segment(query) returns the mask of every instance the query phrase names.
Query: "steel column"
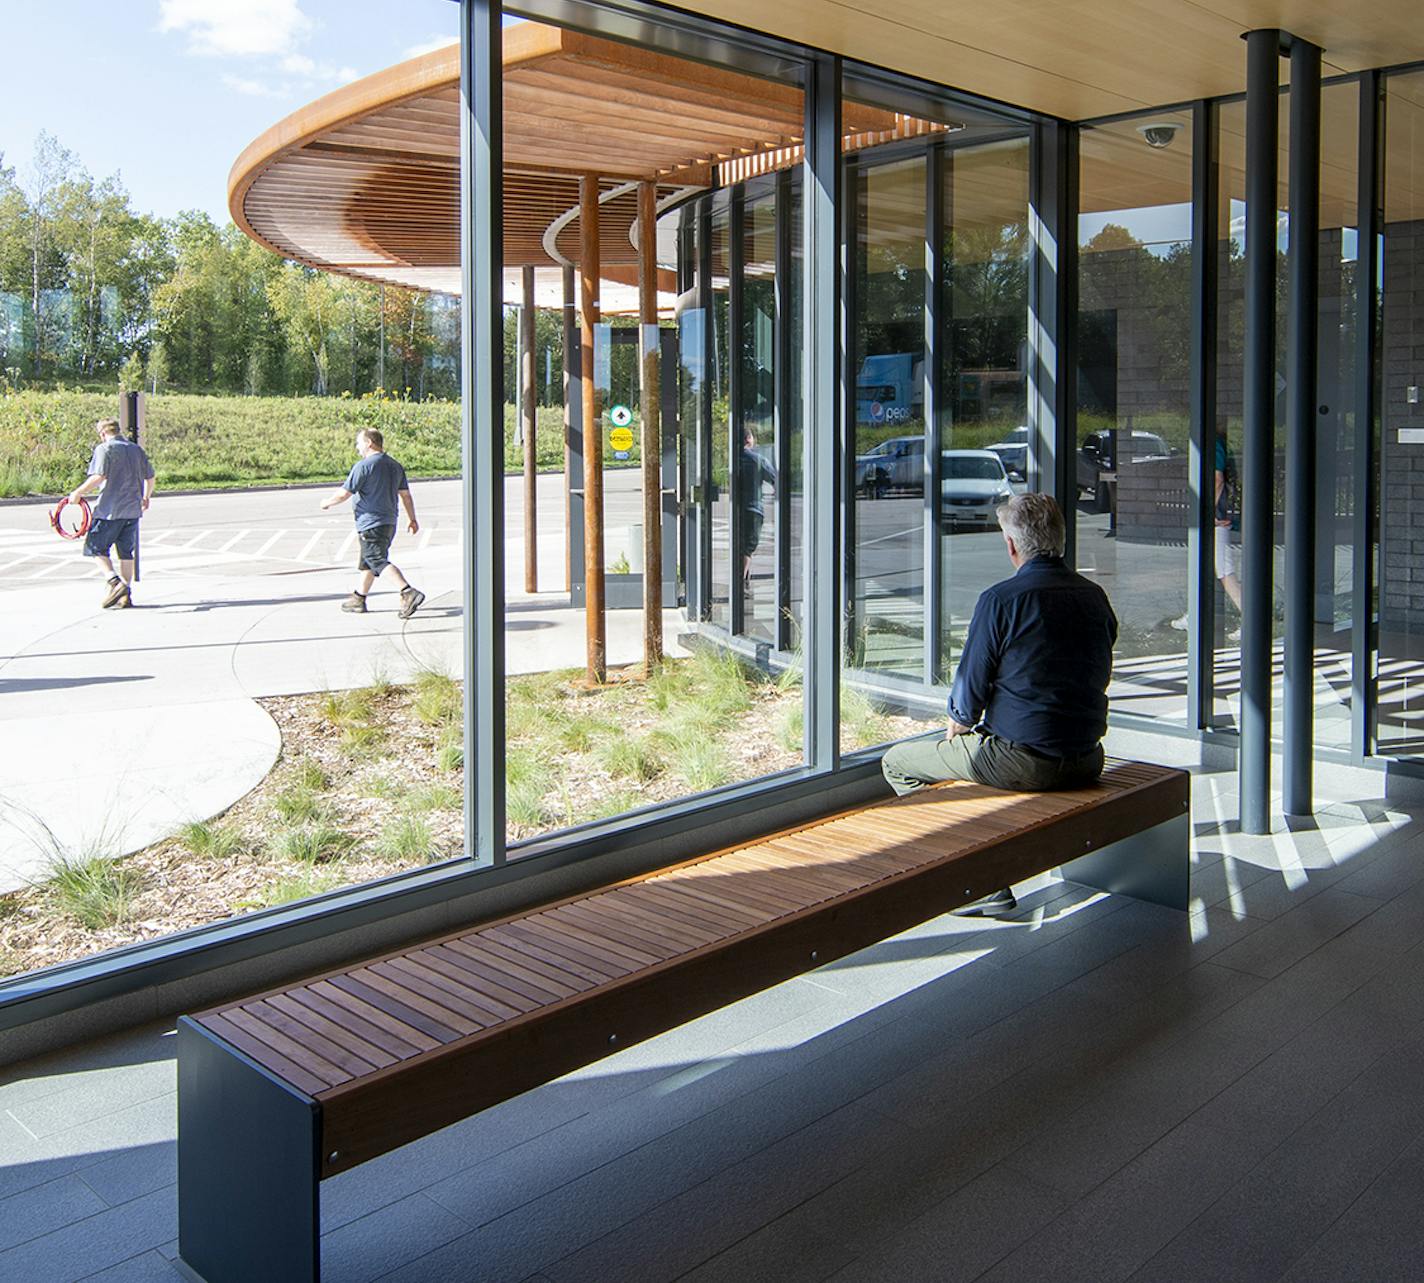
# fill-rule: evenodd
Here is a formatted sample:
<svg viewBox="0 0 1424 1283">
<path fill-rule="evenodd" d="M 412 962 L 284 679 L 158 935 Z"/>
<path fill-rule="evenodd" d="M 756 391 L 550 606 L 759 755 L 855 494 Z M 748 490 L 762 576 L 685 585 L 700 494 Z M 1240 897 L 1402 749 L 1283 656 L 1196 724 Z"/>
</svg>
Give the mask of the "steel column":
<svg viewBox="0 0 1424 1283">
<path fill-rule="evenodd" d="M 1273 505 L 1277 218 L 1280 32 L 1272 28 L 1247 33 L 1245 297 L 1242 470 L 1242 580 L 1241 709 L 1239 785 L 1241 826 L 1245 833 L 1262 834 L 1270 829 L 1271 715 L 1274 512 Z"/>
<path fill-rule="evenodd" d="M 1379 72 L 1364 72 L 1360 84 L 1357 211 L 1356 316 L 1354 371 L 1354 482 L 1352 624 L 1351 741 L 1353 754 L 1359 759 L 1374 753 L 1377 721 L 1377 666 L 1378 630 L 1375 607 L 1375 565 L 1374 548 L 1378 533 L 1375 517 L 1378 496 L 1376 419 L 1378 413 L 1376 383 L 1380 256 L 1379 239 L 1383 224 L 1382 209 L 1381 140 L 1383 136 L 1384 103 Z"/>
<path fill-rule="evenodd" d="M 502 6 L 499 0 L 463 0 L 461 11 L 461 117 L 462 409 L 464 541 L 465 816 L 466 852 L 478 863 L 503 864 L 505 852 L 504 554 L 504 488 L 502 94 Z"/>
<path fill-rule="evenodd" d="M 658 317 L 658 290 L 656 184 L 650 181 L 640 184 L 638 196 L 640 290 L 640 404 L 642 429 L 641 464 L 643 493 L 644 555 L 644 670 L 650 673 L 661 664 L 663 656 L 662 426 L 661 403 L 661 347 Z"/>
<path fill-rule="evenodd" d="M 1035 159 L 1031 169 L 1031 232 L 1035 248 L 1034 269 L 1030 277 L 1030 400 L 1036 432 L 1030 456 L 1034 487 L 1052 494 L 1062 508 L 1066 531 L 1065 557 L 1070 565 L 1076 562 L 1077 465 L 1076 458 L 1078 282 L 1077 278 L 1078 126 L 1061 121 L 1039 125 L 1034 132 Z"/>
<path fill-rule="evenodd" d="M 1215 104 L 1202 99 L 1193 107 L 1192 248 L 1192 313 L 1189 472 L 1191 520 L 1188 529 L 1188 677 L 1187 714 L 1191 724 L 1200 729 L 1211 725 L 1214 701 L 1215 575 L 1215 444 L 1218 433 L 1217 376 L 1219 259 L 1220 252 L 1218 111 Z"/>
<path fill-rule="evenodd" d="M 729 630 L 734 636 L 745 633 L 746 587 L 743 575 L 745 551 L 741 516 L 745 500 L 739 463 L 745 431 L 744 389 L 745 385 L 745 185 L 739 184 L 730 190 L 727 246 L 728 292 L 727 354 L 728 358 L 727 469 L 729 540 Z"/>
<path fill-rule="evenodd" d="M 1304 816 L 1313 813 L 1313 729 L 1316 526 L 1315 522 L 1317 410 L 1321 48 L 1292 37 L 1290 52 L 1289 206 L 1290 224 L 1288 255 L 1289 300 L 1287 365 L 1286 524 L 1286 580 L 1283 715 L 1283 809 L 1287 815 Z"/>
<path fill-rule="evenodd" d="M 796 303 L 793 293 L 793 246 L 792 242 L 793 188 L 790 170 L 777 173 L 775 192 L 775 271 L 773 404 L 776 487 L 773 501 L 776 520 L 774 533 L 776 618 L 773 633 L 776 649 L 790 652 L 796 644 L 793 608 L 792 480 L 794 473 L 792 441 L 797 423 L 792 362 L 800 358 L 792 342 L 792 318 Z"/>
<path fill-rule="evenodd" d="M 604 562 L 602 438 L 599 429 L 599 395 L 595 347 L 600 308 L 599 181 L 597 175 L 587 174 L 580 176 L 580 296 L 584 503 L 584 532 L 586 647 L 586 680 L 594 686 L 606 680 L 606 635 Z"/>
<path fill-rule="evenodd" d="M 942 427 L 942 403 L 941 338 L 948 328 L 943 323 L 944 300 L 945 176 L 953 162 L 942 145 L 931 145 L 926 154 L 926 210 L 924 236 L 923 375 L 924 382 L 923 539 L 922 557 L 924 596 L 923 644 L 923 679 L 926 686 L 935 684 L 941 669 L 941 628 L 942 546 L 940 526 Z"/>
<path fill-rule="evenodd" d="M 702 347 L 702 377 L 698 409 L 699 419 L 697 441 L 699 508 L 698 550 L 702 590 L 696 619 L 707 620 L 711 614 L 713 588 L 711 496 L 712 492 L 713 416 L 716 374 L 715 325 L 715 296 L 712 283 L 712 197 L 710 193 L 699 201 L 698 228 L 698 274 L 697 293 L 703 320 Z"/>
<path fill-rule="evenodd" d="M 838 226 L 841 127 L 840 58 L 818 54 L 808 64 L 805 91 L 805 143 L 803 165 L 804 406 L 803 459 L 804 497 L 805 612 L 803 629 L 805 724 L 804 750 L 807 765 L 820 770 L 833 770 L 839 761 L 839 614 L 836 589 L 840 494 L 837 482 L 839 431 L 838 402 L 842 392 L 839 363 L 840 284 Z"/>
</svg>

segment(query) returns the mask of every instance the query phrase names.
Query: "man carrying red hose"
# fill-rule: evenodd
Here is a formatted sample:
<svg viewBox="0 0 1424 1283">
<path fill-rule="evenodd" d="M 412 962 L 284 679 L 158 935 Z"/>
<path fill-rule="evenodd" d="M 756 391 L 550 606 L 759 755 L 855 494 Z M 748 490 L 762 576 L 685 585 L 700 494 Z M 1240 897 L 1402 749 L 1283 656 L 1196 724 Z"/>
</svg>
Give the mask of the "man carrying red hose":
<svg viewBox="0 0 1424 1283">
<path fill-rule="evenodd" d="M 83 546 L 83 555 L 94 558 L 107 581 L 107 591 L 101 605 L 105 608 L 128 608 L 132 603 L 131 588 L 139 522 L 149 506 L 155 485 L 155 471 L 142 447 L 122 437 L 117 419 L 102 419 L 94 424 L 100 440 L 92 455 L 87 479 L 68 496 L 68 502 L 75 505 L 84 497 L 103 486 Z M 110 554 L 113 550 L 118 554 L 117 574 Z"/>
</svg>

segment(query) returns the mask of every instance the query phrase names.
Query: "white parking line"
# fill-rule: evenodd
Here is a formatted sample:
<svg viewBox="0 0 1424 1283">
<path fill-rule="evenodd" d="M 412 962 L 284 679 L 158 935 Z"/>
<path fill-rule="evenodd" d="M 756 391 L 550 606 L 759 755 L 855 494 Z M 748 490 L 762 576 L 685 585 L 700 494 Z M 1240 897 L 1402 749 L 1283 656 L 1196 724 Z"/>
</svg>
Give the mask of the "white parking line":
<svg viewBox="0 0 1424 1283">
<path fill-rule="evenodd" d="M 324 531 L 318 531 L 308 542 L 296 559 L 299 561 L 306 561 L 308 556 L 318 543 L 326 532 Z"/>
<path fill-rule="evenodd" d="M 281 529 L 272 535 L 257 549 L 253 555 L 254 559 L 259 558 L 263 555 L 287 533 L 285 529 Z"/>
<path fill-rule="evenodd" d="M 434 530 L 433 526 L 426 526 L 421 533 L 420 542 L 417 549 L 422 552 L 426 550 L 430 543 L 433 536 Z"/>
<path fill-rule="evenodd" d="M 65 559 L 56 559 L 49 565 L 40 570 L 23 577 L 28 580 L 35 580 L 43 577 L 61 568 L 79 568 L 76 562 Z"/>
<path fill-rule="evenodd" d="M 343 542 L 337 555 L 337 561 L 346 559 L 357 538 L 357 531 L 353 528 L 348 534 L 346 538 Z"/>
<path fill-rule="evenodd" d="M 189 542 L 178 547 L 173 551 L 186 551 L 194 549 L 206 537 L 214 533 L 212 530 L 203 530 Z"/>
<path fill-rule="evenodd" d="M 244 530 L 235 535 L 215 551 L 218 553 L 225 553 L 249 536 L 250 531 Z"/>
</svg>

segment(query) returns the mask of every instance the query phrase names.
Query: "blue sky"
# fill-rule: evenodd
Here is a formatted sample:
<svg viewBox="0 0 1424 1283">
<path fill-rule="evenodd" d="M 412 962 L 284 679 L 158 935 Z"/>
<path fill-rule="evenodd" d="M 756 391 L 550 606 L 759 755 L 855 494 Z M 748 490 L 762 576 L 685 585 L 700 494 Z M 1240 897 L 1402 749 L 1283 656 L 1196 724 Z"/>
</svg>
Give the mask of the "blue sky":
<svg viewBox="0 0 1424 1283">
<path fill-rule="evenodd" d="M 0 147 L 4 164 L 25 173 L 38 131 L 52 132 L 97 179 L 119 170 L 138 210 L 166 217 L 191 207 L 227 222 L 226 181 L 231 164 L 251 139 L 291 111 L 334 88 L 458 35 L 458 6 L 451 0 L 115 0 L 0 0 L 6 43 L 6 75 L 0 86 Z"/>
</svg>

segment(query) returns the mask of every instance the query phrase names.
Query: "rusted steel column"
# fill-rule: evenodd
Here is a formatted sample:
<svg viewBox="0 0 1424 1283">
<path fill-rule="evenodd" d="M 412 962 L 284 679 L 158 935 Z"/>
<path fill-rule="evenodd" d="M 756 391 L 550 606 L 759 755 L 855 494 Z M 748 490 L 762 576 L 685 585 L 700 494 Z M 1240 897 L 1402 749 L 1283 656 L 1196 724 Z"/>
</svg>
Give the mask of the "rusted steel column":
<svg viewBox="0 0 1424 1283">
<path fill-rule="evenodd" d="M 651 674 L 663 659 L 662 606 L 661 456 L 662 452 L 660 362 L 661 355 L 657 305 L 656 184 L 650 181 L 640 184 L 638 206 L 640 307 L 642 459 L 644 568 L 643 577 L 645 622 L 644 633 L 645 670 Z"/>
<path fill-rule="evenodd" d="M 580 179 L 580 302 L 582 417 L 584 485 L 587 681 L 600 685 L 606 680 L 606 640 L 603 514 L 602 437 L 599 420 L 600 409 L 595 358 L 595 338 L 599 315 L 599 183 L 596 175 L 583 175 Z"/>
<path fill-rule="evenodd" d="M 535 378 L 535 274 L 533 265 L 525 265 L 522 270 L 522 298 L 520 318 L 520 329 L 522 353 L 520 375 L 520 406 L 522 421 L 524 501 L 523 521 L 525 549 L 525 591 L 532 594 L 538 591 L 537 548 L 537 424 Z"/>
<path fill-rule="evenodd" d="M 572 553 L 573 545 L 571 529 L 572 499 L 571 493 L 573 413 L 571 398 L 573 387 L 572 371 L 575 359 L 575 270 L 572 264 L 566 264 L 562 270 L 563 285 L 562 338 L 563 435 L 564 439 L 563 467 L 565 553 L 565 592 L 572 592 Z"/>
</svg>

